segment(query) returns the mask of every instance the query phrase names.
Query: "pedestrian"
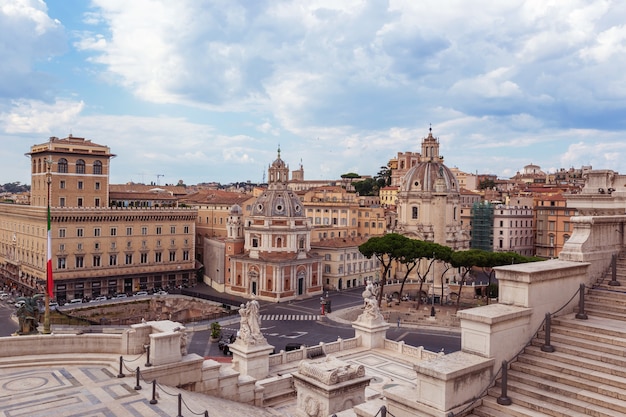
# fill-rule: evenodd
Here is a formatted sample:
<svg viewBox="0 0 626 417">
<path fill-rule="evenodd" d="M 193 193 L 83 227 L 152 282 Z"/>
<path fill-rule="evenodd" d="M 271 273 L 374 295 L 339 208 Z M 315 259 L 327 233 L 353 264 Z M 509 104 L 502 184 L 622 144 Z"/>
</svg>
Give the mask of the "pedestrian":
<svg viewBox="0 0 626 417">
<path fill-rule="evenodd" d="M 401 323 L 401 319 L 399 316 L 397 319 L 397 327 L 399 328 Z"/>
</svg>

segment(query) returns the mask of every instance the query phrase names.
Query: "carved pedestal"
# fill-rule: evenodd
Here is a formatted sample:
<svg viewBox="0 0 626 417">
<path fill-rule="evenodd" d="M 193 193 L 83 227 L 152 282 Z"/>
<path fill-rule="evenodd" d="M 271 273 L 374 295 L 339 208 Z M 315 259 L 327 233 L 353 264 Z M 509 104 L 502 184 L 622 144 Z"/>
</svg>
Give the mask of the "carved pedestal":
<svg viewBox="0 0 626 417">
<path fill-rule="evenodd" d="M 324 361 L 303 361 L 299 366 L 298 371 L 293 374 L 294 382 L 297 393 L 297 404 L 296 417 L 323 417 L 349 409 L 365 401 L 365 389 L 369 384 L 371 377 L 365 376 L 365 370 L 362 365 L 356 366 L 328 356 Z"/>
<path fill-rule="evenodd" d="M 245 344 L 238 339 L 235 343 L 230 344 L 229 348 L 233 355 L 233 368 L 238 371 L 242 375 L 246 375 L 254 378 L 258 380 L 266 378 L 269 374 L 269 355 L 275 348 L 267 343 L 261 344 Z"/>
</svg>

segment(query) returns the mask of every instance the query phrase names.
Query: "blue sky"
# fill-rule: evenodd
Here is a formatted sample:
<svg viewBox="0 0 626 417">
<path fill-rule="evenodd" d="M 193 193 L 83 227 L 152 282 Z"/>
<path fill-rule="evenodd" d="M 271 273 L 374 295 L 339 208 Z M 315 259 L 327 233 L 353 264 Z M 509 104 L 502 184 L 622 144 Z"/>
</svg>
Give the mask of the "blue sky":
<svg viewBox="0 0 626 417">
<path fill-rule="evenodd" d="M 273 1 L 201 0 L 0 0 L 0 183 L 18 181 L 30 184 L 28 150 L 31 145 L 71 134 L 110 146 L 113 154 L 111 182 L 144 182 L 177 183 L 261 181 L 279 146 L 284 160 L 295 170 L 302 160 L 306 179 L 333 179 L 348 171 L 371 176 L 399 152 L 418 151 L 431 123 L 447 165 L 469 172 L 490 173 L 506 179 L 532 162 L 546 171 L 585 165 L 626 173 L 626 2 L 602 0 L 499 0 L 341 1 L 331 0 Z"/>
</svg>

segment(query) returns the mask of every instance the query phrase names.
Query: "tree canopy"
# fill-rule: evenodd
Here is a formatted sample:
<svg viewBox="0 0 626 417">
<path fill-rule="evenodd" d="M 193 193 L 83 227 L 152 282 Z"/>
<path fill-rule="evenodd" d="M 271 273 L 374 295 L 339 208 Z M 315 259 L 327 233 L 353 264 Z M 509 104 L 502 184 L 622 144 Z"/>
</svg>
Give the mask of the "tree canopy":
<svg viewBox="0 0 626 417">
<path fill-rule="evenodd" d="M 378 291 L 377 298 L 378 306 L 381 306 L 383 292 L 388 273 L 391 268 L 393 262 L 403 255 L 403 250 L 406 245 L 410 244 L 410 239 L 408 237 L 395 233 L 391 233 L 385 235 L 372 237 L 367 241 L 359 246 L 359 251 L 370 260 L 373 256 L 380 262 L 383 267 L 383 274 Z"/>
<path fill-rule="evenodd" d="M 380 286 L 377 296 L 379 307 L 381 303 L 384 286 L 393 262 L 397 262 L 405 266 L 404 276 L 402 279 L 401 294 L 406 280 L 411 272 L 415 269 L 420 281 L 420 295 L 422 291 L 422 285 L 433 265 L 437 261 L 447 264 L 446 271 L 453 267 L 461 270 L 461 278 L 457 303 L 458 308 L 463 285 L 472 269 L 478 267 L 483 269 L 489 275 L 489 285 L 494 274 L 493 268 L 497 266 L 538 261 L 543 259 L 534 257 L 526 257 L 513 252 L 493 252 L 477 249 L 454 251 L 449 247 L 430 242 L 414 239 L 395 233 L 391 233 L 383 236 L 372 237 L 366 242 L 359 246 L 359 251 L 369 259 L 373 257 L 379 260 L 383 268 L 383 276 L 380 282 Z M 427 271 L 423 274 L 417 267 L 421 261 L 429 261 Z"/>
</svg>

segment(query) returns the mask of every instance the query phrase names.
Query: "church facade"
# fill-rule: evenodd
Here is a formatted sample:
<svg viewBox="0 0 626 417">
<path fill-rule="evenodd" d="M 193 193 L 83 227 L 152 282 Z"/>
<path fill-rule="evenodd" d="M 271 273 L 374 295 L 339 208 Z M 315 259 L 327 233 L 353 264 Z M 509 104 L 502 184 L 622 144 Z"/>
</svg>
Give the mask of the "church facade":
<svg viewBox="0 0 626 417">
<path fill-rule="evenodd" d="M 461 217 L 461 197 L 459 184 L 454 174 L 444 163 L 444 158 L 439 152 L 439 140 L 432 135 L 432 129 L 430 129 L 428 136 L 422 139 L 420 161 L 407 171 L 401 179 L 397 196 L 397 227 L 395 231 L 410 238 L 436 243 L 450 248 L 456 251 L 470 249 L 470 237 L 468 232 L 463 229 Z M 447 270 L 437 261 L 434 266 L 434 272 L 429 280 L 435 282 L 437 289 L 442 280 L 450 281 L 454 279 L 455 270 Z M 425 273 L 427 265 L 423 263 L 421 272 Z"/>
<path fill-rule="evenodd" d="M 311 252 L 311 226 L 299 197 L 288 186 L 289 168 L 281 158 L 279 149 L 277 158 L 268 169 L 268 188 L 255 201 L 249 216 L 244 217 L 240 208 L 233 206 L 227 224 L 228 235 L 225 241 L 226 256 L 224 262 L 228 272 L 225 287 L 225 292 L 246 297 L 254 297 L 275 302 L 322 294 L 323 289 L 322 276 L 322 257 Z"/>
</svg>

